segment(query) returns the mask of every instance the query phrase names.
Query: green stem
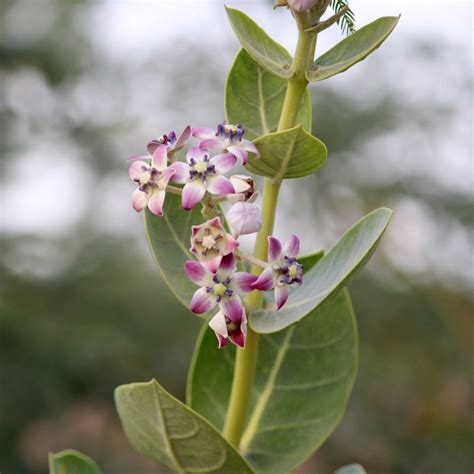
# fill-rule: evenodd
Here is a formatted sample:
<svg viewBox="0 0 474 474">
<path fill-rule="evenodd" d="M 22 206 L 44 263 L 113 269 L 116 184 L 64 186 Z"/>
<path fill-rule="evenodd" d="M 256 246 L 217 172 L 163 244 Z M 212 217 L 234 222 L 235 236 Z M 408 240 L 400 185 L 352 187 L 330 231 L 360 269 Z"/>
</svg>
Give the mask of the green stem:
<svg viewBox="0 0 474 474">
<path fill-rule="evenodd" d="M 259 335 L 248 326 L 245 350 L 237 347 L 237 353 L 231 392 L 223 434 L 230 443 L 238 448 L 242 434 L 250 400 L 256 369 Z M 299 32 L 298 41 L 292 65 L 293 76 L 288 80 L 288 85 L 278 127 L 279 131 L 291 128 L 295 123 L 300 104 L 308 83 L 304 73 L 314 56 L 316 35 L 304 31 L 308 26 L 308 14 L 295 14 Z M 280 184 L 265 177 L 262 207 L 262 227 L 257 236 L 254 253 L 257 259 L 266 260 L 267 254 L 267 237 L 272 234 L 273 230 Z M 261 307 L 263 300 L 261 291 L 254 291 L 245 297 L 245 305 L 250 310 Z M 261 273 L 262 269 L 259 265 L 252 265 L 251 272 L 257 275 Z"/>
</svg>

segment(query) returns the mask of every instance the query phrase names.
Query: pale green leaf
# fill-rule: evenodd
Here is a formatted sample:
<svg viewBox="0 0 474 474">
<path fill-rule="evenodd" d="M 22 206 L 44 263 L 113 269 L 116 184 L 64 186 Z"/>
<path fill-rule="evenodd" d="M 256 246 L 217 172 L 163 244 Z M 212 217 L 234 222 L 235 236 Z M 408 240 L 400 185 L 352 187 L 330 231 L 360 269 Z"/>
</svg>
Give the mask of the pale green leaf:
<svg viewBox="0 0 474 474">
<path fill-rule="evenodd" d="M 254 141 L 261 155 L 259 159 L 251 158 L 247 165 L 247 169 L 253 173 L 271 178 L 275 182 L 279 182 L 283 179 L 289 179 L 301 177 L 311 174 L 317 170 L 325 161 L 327 154 L 327 150 L 325 146 L 321 141 L 310 134 L 303 129 L 302 124 L 290 129 L 265 135 Z"/>
<path fill-rule="evenodd" d="M 200 211 L 200 206 L 196 206 L 193 210 L 187 211 L 182 209 L 180 196 L 168 193 L 165 201 L 163 217 L 156 216 L 147 209 L 145 213 L 145 227 L 148 243 L 155 262 L 164 280 L 171 290 L 182 304 L 188 307 L 196 287 L 186 276 L 184 272 L 185 261 L 194 258 L 189 250 L 190 246 L 191 226 L 198 225 L 204 221 Z"/>
<path fill-rule="evenodd" d="M 357 328 L 348 292 L 344 289 L 332 300 L 314 310 L 309 317 L 285 330 L 274 334 L 260 336 L 255 384 L 240 448 L 252 467 L 259 473 L 274 474 L 287 473 L 303 462 L 326 440 L 336 427 L 344 411 L 355 380 L 358 356 Z M 217 340 L 212 330 L 204 328 L 197 344 L 188 380 L 187 403 L 209 420 L 219 429 L 223 429 L 231 387 L 236 348 L 230 345 L 222 349 L 217 349 Z"/>
<path fill-rule="evenodd" d="M 363 27 L 343 40 L 316 60 L 306 74 L 308 80 L 314 82 L 323 80 L 342 72 L 364 59 L 381 45 L 391 33 L 399 21 L 399 17 L 382 17 Z"/>
<path fill-rule="evenodd" d="M 130 442 L 137 451 L 179 473 L 217 473 L 244 474 L 253 472 L 242 457 L 206 420 L 176 399 L 163 389 L 156 380 L 145 383 L 137 383 L 119 386 L 115 392 L 116 404 L 124 430 Z"/>
<path fill-rule="evenodd" d="M 344 466 L 335 471 L 335 474 L 367 474 L 365 469 L 359 464 L 352 464 L 350 465 Z"/>
<path fill-rule="evenodd" d="M 89 457 L 75 450 L 67 450 L 56 453 L 49 453 L 49 474 L 102 474 L 102 471 L 96 463 Z"/>
<path fill-rule="evenodd" d="M 292 74 L 290 66 L 292 61 L 291 55 L 287 52 L 285 48 L 272 39 L 267 33 L 250 18 L 242 12 L 238 10 L 226 7 L 227 14 L 232 27 L 242 46 L 253 59 L 268 71 L 283 78 L 290 78 Z"/>
<path fill-rule="evenodd" d="M 272 304 L 254 312 L 250 320 L 250 325 L 258 333 L 271 333 L 282 330 L 305 317 L 315 308 L 336 294 L 348 281 L 353 275 L 365 265 L 377 246 L 391 218 L 392 211 L 386 208 L 380 208 L 365 216 L 347 231 L 342 237 L 309 272 L 304 275 L 302 286 L 291 290 L 289 299 L 283 308 L 277 312 Z"/>
<path fill-rule="evenodd" d="M 240 123 L 245 131 L 245 137 L 251 140 L 277 130 L 287 86 L 287 81 L 267 71 L 251 58 L 245 50 L 241 49 L 236 57 L 227 79 L 225 93 L 225 105 L 227 121 L 231 123 Z M 311 133 L 311 122 L 312 118 L 310 92 L 306 89 L 295 123 L 302 124 L 304 129 Z"/>
<path fill-rule="evenodd" d="M 322 259 L 324 255 L 324 250 L 314 251 L 313 253 L 304 255 L 305 256 L 298 257 L 298 262 L 303 265 L 303 271 L 305 275 L 312 268 Z"/>
</svg>

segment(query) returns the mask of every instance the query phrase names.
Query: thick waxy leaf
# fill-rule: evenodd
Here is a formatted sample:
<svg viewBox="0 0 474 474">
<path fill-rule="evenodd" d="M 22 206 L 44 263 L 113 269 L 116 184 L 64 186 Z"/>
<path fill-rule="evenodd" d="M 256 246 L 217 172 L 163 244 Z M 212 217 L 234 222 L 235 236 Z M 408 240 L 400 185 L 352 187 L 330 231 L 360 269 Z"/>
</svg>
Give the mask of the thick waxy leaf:
<svg viewBox="0 0 474 474">
<path fill-rule="evenodd" d="M 206 420 L 166 392 L 155 379 L 147 383 L 138 383 L 119 386 L 115 392 L 116 404 L 124 430 L 129 440 L 136 450 L 175 471 L 179 473 L 222 473 L 243 474 L 253 472 L 238 453 Z"/>
<path fill-rule="evenodd" d="M 275 41 L 261 28 L 250 18 L 242 12 L 238 10 L 226 7 L 227 14 L 232 27 L 242 46 L 252 58 L 267 70 L 283 78 L 289 78 L 293 75 L 290 68 L 292 60 L 291 56 L 286 49 Z"/>
<path fill-rule="evenodd" d="M 392 211 L 385 208 L 380 208 L 365 216 L 346 232 L 342 237 L 309 272 L 304 275 L 303 286 L 290 290 L 290 296 L 284 307 L 277 312 L 273 305 L 254 312 L 250 320 L 251 327 L 258 333 L 272 333 L 283 329 L 310 314 L 312 310 L 337 293 L 359 269 L 363 268 L 374 251 L 384 232 L 391 218 Z"/>
<path fill-rule="evenodd" d="M 49 474 L 102 474 L 102 471 L 96 463 L 89 457 L 79 452 L 72 450 L 67 450 L 57 453 L 49 453 Z"/>
<path fill-rule="evenodd" d="M 184 272 L 185 261 L 194 258 L 189 250 L 190 246 L 191 225 L 198 225 L 204 221 L 200 211 L 200 206 L 196 206 L 192 211 L 186 211 L 182 209 L 180 196 L 167 193 L 163 217 L 156 216 L 147 210 L 145 212 L 145 227 L 148 243 L 155 262 L 164 280 L 181 303 L 188 308 L 193 294 L 197 288 L 186 276 Z"/>
<path fill-rule="evenodd" d="M 344 411 L 355 380 L 358 356 L 357 328 L 348 293 L 345 288 L 331 301 L 313 311 L 310 317 L 293 326 L 275 334 L 260 336 L 255 384 L 250 403 L 249 414 L 240 446 L 244 456 L 256 472 L 272 474 L 287 473 L 306 460 L 332 433 Z M 211 330 L 205 330 L 198 341 L 188 380 L 187 403 L 209 420 L 219 429 L 223 428 L 231 388 L 235 354 L 235 348 L 228 346 L 218 350 L 216 337 Z"/>
<path fill-rule="evenodd" d="M 297 178 L 311 174 L 319 168 L 325 161 L 327 154 L 327 150 L 325 146 L 321 141 L 305 131 L 301 125 L 299 125 L 293 128 L 279 132 L 270 133 L 261 137 L 254 141 L 261 154 L 260 159 L 250 159 L 246 167 L 253 173 L 271 178 L 273 181 L 278 182 L 284 179 Z"/>
<path fill-rule="evenodd" d="M 364 59 L 381 45 L 394 29 L 399 20 L 399 17 L 383 17 L 363 27 L 343 40 L 334 47 L 318 58 L 310 69 L 306 74 L 308 80 L 314 82 L 323 80 L 342 72 Z"/>
<path fill-rule="evenodd" d="M 245 131 L 245 137 L 251 140 L 277 130 L 279 120 L 287 87 L 287 81 L 267 71 L 251 58 L 245 50 L 241 49 L 236 58 L 227 78 L 225 97 L 226 118 L 229 123 L 240 123 Z M 302 124 L 304 129 L 311 132 L 311 102 L 308 89 L 303 98 L 295 123 Z"/>
<path fill-rule="evenodd" d="M 298 257 L 298 262 L 303 265 L 303 271 L 304 275 L 312 268 L 322 259 L 324 255 L 324 250 L 320 250 L 300 257 Z"/>
<path fill-rule="evenodd" d="M 344 466 L 335 471 L 335 474 L 367 474 L 365 469 L 359 464 L 352 464 L 350 465 Z"/>
</svg>

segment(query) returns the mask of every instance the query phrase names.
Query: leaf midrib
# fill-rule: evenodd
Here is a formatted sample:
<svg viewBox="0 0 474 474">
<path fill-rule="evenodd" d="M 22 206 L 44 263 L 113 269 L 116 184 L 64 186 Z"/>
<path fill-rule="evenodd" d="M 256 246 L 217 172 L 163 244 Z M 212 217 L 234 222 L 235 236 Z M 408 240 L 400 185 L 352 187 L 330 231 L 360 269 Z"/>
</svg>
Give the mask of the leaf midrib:
<svg viewBox="0 0 474 474">
<path fill-rule="evenodd" d="M 259 423 L 270 398 L 272 394 L 276 379 L 290 345 L 290 341 L 296 326 L 294 326 L 289 329 L 282 342 L 275 358 L 275 362 L 268 377 L 266 385 L 263 391 L 260 393 L 259 398 L 250 417 L 249 421 L 241 439 L 240 448 L 241 452 L 246 453 L 251 441 L 257 432 Z"/>
<path fill-rule="evenodd" d="M 263 88 L 262 79 L 263 75 L 260 66 L 257 65 L 257 72 L 258 78 L 257 85 L 258 83 L 259 106 L 259 110 L 262 123 L 262 127 L 264 134 L 268 134 L 270 131 L 266 117 L 265 107 L 265 103 L 263 95 Z"/>
<path fill-rule="evenodd" d="M 178 473 L 179 474 L 186 474 L 180 465 L 177 458 L 169 436 L 165 421 L 164 416 L 159 397 L 160 397 L 159 389 L 153 384 L 153 390 L 155 394 L 155 397 L 153 397 L 158 415 L 161 425 L 163 437 L 165 441 L 166 450 Z"/>
<path fill-rule="evenodd" d="M 274 180 L 276 183 L 281 182 L 288 168 L 288 165 L 291 159 L 292 154 L 298 137 L 301 126 L 298 126 L 298 127 L 295 131 L 293 140 L 291 144 L 288 148 L 288 153 L 286 154 L 281 162 L 281 166 L 279 172 L 275 175 Z"/>
</svg>

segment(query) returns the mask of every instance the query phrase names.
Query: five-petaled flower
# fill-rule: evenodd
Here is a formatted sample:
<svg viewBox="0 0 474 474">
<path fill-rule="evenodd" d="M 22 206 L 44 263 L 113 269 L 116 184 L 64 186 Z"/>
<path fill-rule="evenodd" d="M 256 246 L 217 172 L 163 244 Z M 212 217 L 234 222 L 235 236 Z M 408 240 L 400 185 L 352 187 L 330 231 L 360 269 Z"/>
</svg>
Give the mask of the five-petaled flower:
<svg viewBox="0 0 474 474">
<path fill-rule="evenodd" d="M 175 132 L 171 131 L 169 134 L 165 134 L 156 139 L 151 140 L 147 145 L 148 152 L 152 155 L 158 146 L 162 145 L 166 145 L 168 150 L 168 154 L 176 152 L 183 148 L 186 143 L 189 139 L 191 135 L 191 126 L 187 125 L 178 138 Z"/>
<path fill-rule="evenodd" d="M 222 225 L 219 217 L 216 217 L 200 225 L 192 226 L 191 239 L 191 246 L 190 251 L 196 255 L 200 260 L 205 261 L 213 260 L 226 255 L 234 251 L 240 244 L 229 234 L 226 231 Z"/>
<path fill-rule="evenodd" d="M 234 193 L 234 189 L 228 178 L 222 175 L 235 165 L 237 159 L 232 153 L 225 153 L 210 158 L 208 150 L 197 147 L 192 147 L 187 154 L 187 163 L 181 162 L 176 162 L 169 166 L 177 172 L 173 176 L 172 181 L 181 184 L 185 184 L 182 194 L 182 205 L 184 209 L 188 210 L 193 208 L 196 204 L 202 200 L 206 192 L 217 195 L 225 195 Z"/>
<path fill-rule="evenodd" d="M 160 145 L 155 150 L 151 158 L 151 164 L 141 160 L 133 161 L 129 169 L 129 176 L 138 186 L 133 193 L 132 198 L 132 204 L 134 209 L 139 212 L 148 207 L 152 213 L 159 216 L 163 216 L 163 205 L 166 193 L 166 188 L 170 179 L 177 172 L 172 168 L 167 166 L 168 157 L 167 156 L 167 147 L 164 145 Z"/>
<path fill-rule="evenodd" d="M 247 333 L 246 329 L 247 323 L 245 308 L 244 307 L 240 321 L 233 321 L 220 310 L 209 322 L 209 325 L 214 331 L 217 337 L 219 344 L 219 348 L 225 347 L 229 339 L 236 345 L 242 348 L 245 348 L 246 333 Z"/>
<path fill-rule="evenodd" d="M 276 307 L 278 311 L 287 301 L 289 292 L 289 286 L 301 286 L 303 277 L 303 265 L 297 262 L 296 258 L 299 252 L 300 242 L 298 237 L 292 235 L 288 240 L 283 247 L 278 239 L 272 236 L 268 237 L 268 264 L 267 266 L 252 286 L 255 289 L 266 291 L 274 288 Z"/>
<path fill-rule="evenodd" d="M 211 271 L 208 266 L 196 261 L 187 261 L 185 265 L 185 270 L 188 276 L 193 282 L 202 287 L 194 293 L 191 303 L 191 311 L 197 314 L 202 314 L 208 312 L 217 305 L 226 317 L 231 321 L 239 325 L 242 321 L 244 308 L 241 299 L 239 295 L 247 293 L 253 290 L 252 285 L 256 280 L 256 276 L 246 272 L 236 272 L 236 260 L 233 253 L 230 253 L 223 257 L 215 271 Z"/>
<path fill-rule="evenodd" d="M 244 131 L 240 124 L 234 125 L 230 125 L 225 121 L 217 125 L 217 131 L 210 128 L 194 128 L 192 132 L 193 137 L 201 138 L 200 147 L 204 149 L 215 149 L 221 151 L 226 151 L 234 155 L 237 159 L 239 165 L 245 165 L 248 160 L 248 152 L 253 152 L 258 159 L 261 155 L 255 145 L 249 140 L 243 138 Z"/>
</svg>

